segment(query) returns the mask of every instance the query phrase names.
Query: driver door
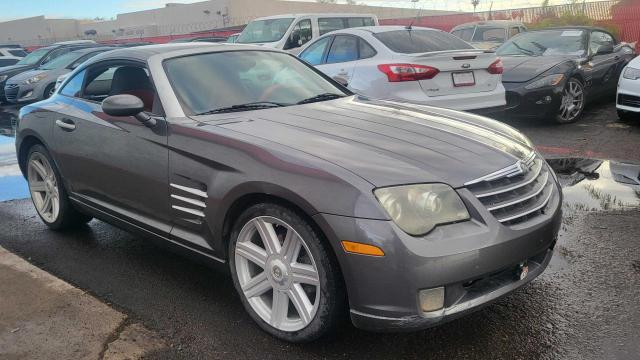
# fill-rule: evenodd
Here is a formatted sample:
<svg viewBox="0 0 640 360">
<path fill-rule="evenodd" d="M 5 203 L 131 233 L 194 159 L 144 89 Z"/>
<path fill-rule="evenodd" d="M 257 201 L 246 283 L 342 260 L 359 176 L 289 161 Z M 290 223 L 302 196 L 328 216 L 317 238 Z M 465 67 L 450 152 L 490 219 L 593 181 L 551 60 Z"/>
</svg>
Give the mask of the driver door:
<svg viewBox="0 0 640 360">
<path fill-rule="evenodd" d="M 620 58 L 619 49 L 610 53 L 604 54 L 598 54 L 599 49 L 610 46 L 613 50 L 615 47 L 615 42 L 613 38 L 610 34 L 600 31 L 592 31 L 590 35 L 589 44 L 589 52 L 593 56 L 591 61 L 592 67 L 592 89 L 597 89 L 598 92 L 607 92 L 612 91 L 616 87 L 618 79 L 619 71 L 618 67 Z"/>
<path fill-rule="evenodd" d="M 167 124 L 150 78 L 144 64 L 130 61 L 113 61 L 95 64 L 75 75 L 60 91 L 60 95 L 72 99 L 64 114 L 58 114 L 54 128 L 55 155 L 69 191 L 72 198 L 141 227 L 162 235 L 169 235 L 171 220 L 168 207 L 168 169 Z M 113 117 L 102 112 L 101 101 L 106 97 L 118 94 L 136 95 L 143 100 L 147 112 L 156 119 L 157 125 L 151 128 L 145 126 L 133 117 Z"/>
</svg>

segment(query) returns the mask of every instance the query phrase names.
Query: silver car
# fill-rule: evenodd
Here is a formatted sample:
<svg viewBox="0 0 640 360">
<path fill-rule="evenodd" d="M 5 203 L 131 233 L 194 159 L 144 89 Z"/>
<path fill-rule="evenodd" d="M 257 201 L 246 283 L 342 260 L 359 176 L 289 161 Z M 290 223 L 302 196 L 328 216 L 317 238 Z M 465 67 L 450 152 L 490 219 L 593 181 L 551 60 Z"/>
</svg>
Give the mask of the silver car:
<svg viewBox="0 0 640 360">
<path fill-rule="evenodd" d="M 55 92 L 57 79 L 62 75 L 67 74 L 88 59 L 100 53 L 114 49 L 113 47 L 90 47 L 72 51 L 42 65 L 35 69 L 24 72 L 12 77 L 6 81 L 5 88 L 5 95 L 8 102 L 13 103 L 24 103 L 38 101 L 48 98 Z"/>
<path fill-rule="evenodd" d="M 527 30 L 526 26 L 522 22 L 507 20 L 494 20 L 492 21 L 484 21 L 467 23 L 456 26 L 451 31 L 452 34 L 468 42 L 478 49 L 495 49 L 507 40 Z"/>
</svg>

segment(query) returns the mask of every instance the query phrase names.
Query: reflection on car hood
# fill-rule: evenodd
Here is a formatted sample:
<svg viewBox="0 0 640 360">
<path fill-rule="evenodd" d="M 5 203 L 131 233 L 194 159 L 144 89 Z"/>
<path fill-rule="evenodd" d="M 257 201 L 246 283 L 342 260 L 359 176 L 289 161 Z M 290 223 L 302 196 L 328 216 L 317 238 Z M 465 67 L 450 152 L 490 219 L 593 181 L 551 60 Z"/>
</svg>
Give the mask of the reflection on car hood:
<svg viewBox="0 0 640 360">
<path fill-rule="evenodd" d="M 323 159 L 348 170 L 377 186 L 383 186 L 427 182 L 443 182 L 460 188 L 464 183 L 504 168 L 527 156 L 532 150 L 521 135 L 510 127 L 489 119 L 466 113 L 443 109 L 388 102 L 360 100 L 351 97 L 342 99 L 305 105 L 232 114 L 237 121 L 222 123 L 217 125 L 242 133 L 261 138 Z"/>
<path fill-rule="evenodd" d="M 497 42 L 483 42 L 473 41 L 469 43 L 475 47 L 475 48 L 487 50 L 494 49 L 501 45 L 503 43 Z"/>
<path fill-rule="evenodd" d="M 8 75 L 18 73 L 25 70 L 32 68 L 31 66 L 25 65 L 10 65 L 12 66 L 8 66 L 0 67 L 0 75 Z"/>
<path fill-rule="evenodd" d="M 508 82 L 525 82 L 530 80 L 550 69 L 555 66 L 569 60 L 574 61 L 576 57 L 566 56 L 501 56 L 504 66 L 503 81 Z"/>
<path fill-rule="evenodd" d="M 12 84 L 19 83 L 25 80 L 41 74 L 47 72 L 47 70 L 41 70 L 36 69 L 32 70 L 26 71 L 14 76 L 7 80 L 7 84 Z"/>
</svg>

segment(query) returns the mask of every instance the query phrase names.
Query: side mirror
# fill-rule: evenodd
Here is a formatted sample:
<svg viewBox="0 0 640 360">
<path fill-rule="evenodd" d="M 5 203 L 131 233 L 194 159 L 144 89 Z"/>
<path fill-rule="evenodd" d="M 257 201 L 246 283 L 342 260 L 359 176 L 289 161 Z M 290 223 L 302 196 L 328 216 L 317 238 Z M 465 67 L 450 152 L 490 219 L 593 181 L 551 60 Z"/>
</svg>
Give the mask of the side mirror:
<svg viewBox="0 0 640 360">
<path fill-rule="evenodd" d="M 156 125 L 156 121 L 144 112 L 144 104 L 141 99 L 132 95 L 124 94 L 122 95 L 116 95 L 110 96 L 103 100 L 102 105 L 102 109 L 106 115 L 119 117 L 130 116 L 134 117 L 143 124 L 148 127 L 152 127 Z"/>
<path fill-rule="evenodd" d="M 598 47 L 596 54 L 597 55 L 603 55 L 610 54 L 614 52 L 614 48 L 613 45 L 609 44 L 605 44 Z"/>
</svg>

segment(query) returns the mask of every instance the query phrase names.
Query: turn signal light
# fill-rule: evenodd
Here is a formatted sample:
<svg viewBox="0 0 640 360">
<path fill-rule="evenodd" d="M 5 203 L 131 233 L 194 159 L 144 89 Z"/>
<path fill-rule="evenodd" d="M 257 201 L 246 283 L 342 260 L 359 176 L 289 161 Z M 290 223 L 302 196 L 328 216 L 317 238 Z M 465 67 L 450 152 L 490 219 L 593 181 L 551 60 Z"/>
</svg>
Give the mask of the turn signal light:
<svg viewBox="0 0 640 360">
<path fill-rule="evenodd" d="M 382 64 L 377 66 L 379 70 L 387 75 L 389 82 L 394 82 L 415 81 L 431 79 L 435 77 L 440 71 L 436 68 L 430 66 L 411 64 Z"/>
<path fill-rule="evenodd" d="M 503 74 L 504 70 L 503 62 L 502 62 L 500 58 L 499 58 L 491 64 L 488 68 L 487 71 L 491 74 Z"/>
<path fill-rule="evenodd" d="M 365 255 L 374 256 L 384 256 L 384 252 L 379 247 L 371 245 L 356 242 L 346 241 L 342 241 L 342 245 L 345 252 L 349 253 Z"/>
</svg>

